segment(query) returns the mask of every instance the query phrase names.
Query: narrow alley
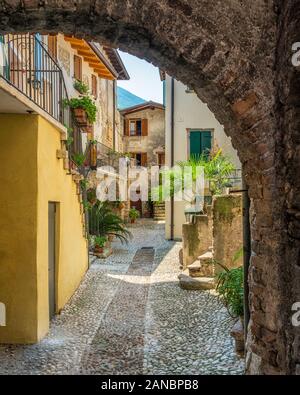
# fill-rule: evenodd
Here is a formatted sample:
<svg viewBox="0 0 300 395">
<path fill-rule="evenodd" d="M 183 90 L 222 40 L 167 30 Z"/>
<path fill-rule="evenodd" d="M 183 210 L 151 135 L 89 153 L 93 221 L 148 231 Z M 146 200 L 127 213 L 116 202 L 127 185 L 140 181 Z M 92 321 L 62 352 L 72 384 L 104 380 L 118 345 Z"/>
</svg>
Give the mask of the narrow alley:
<svg viewBox="0 0 300 395">
<path fill-rule="evenodd" d="M 211 292 L 188 291 L 180 289 L 178 285 L 179 264 L 178 255 L 181 244 L 164 240 L 164 225 L 148 220 L 144 220 L 131 227 L 133 239 L 128 246 L 114 242 L 114 254 L 105 260 L 92 258 L 91 267 L 81 285 L 66 307 L 52 322 L 50 332 L 39 344 L 24 346 L 0 346 L 0 374 L 232 374 L 243 374 L 244 363 L 235 355 L 233 341 L 229 334 L 233 322 L 215 294 Z"/>
</svg>

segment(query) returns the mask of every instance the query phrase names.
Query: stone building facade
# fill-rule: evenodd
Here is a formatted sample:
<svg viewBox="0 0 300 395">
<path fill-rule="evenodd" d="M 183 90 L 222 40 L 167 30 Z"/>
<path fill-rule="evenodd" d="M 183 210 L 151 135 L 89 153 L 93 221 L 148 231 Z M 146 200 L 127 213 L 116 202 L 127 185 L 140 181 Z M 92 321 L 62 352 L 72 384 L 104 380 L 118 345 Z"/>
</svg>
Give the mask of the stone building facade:
<svg viewBox="0 0 300 395">
<path fill-rule="evenodd" d="M 129 153 L 137 159 L 137 162 L 144 166 L 165 165 L 165 110 L 163 105 L 152 102 L 147 102 L 121 111 L 124 118 L 124 136 L 123 141 L 124 147 L 124 152 Z"/>
<path fill-rule="evenodd" d="M 93 138 L 110 149 L 122 152 L 123 148 L 122 136 L 123 132 L 123 124 L 121 120 L 121 116 L 117 108 L 117 104 L 116 79 L 129 79 L 129 76 L 117 52 L 98 43 L 92 43 L 70 36 L 59 34 L 52 36 L 46 35 L 40 36 L 43 42 L 52 55 L 59 62 L 64 74 L 64 78 L 69 97 L 77 97 L 81 94 L 74 88 L 74 83 L 76 79 L 81 81 L 88 87 L 89 91 L 93 98 L 97 107 L 96 121 L 94 127 Z M 75 65 L 75 61 L 80 62 L 79 69 Z M 93 52 L 94 58 L 90 58 Z"/>
<path fill-rule="evenodd" d="M 146 167 L 157 166 L 163 166 L 165 163 L 165 111 L 164 106 L 158 103 L 150 102 L 146 102 L 136 106 L 122 110 L 121 113 L 124 119 L 124 129 L 123 146 L 124 152 L 128 153 L 131 157 L 135 159 L 137 165 Z M 141 216 L 148 217 L 154 215 L 154 207 L 147 202 L 139 200 L 140 201 L 131 201 L 131 206 L 139 210 Z M 161 214 L 164 218 L 164 207 Z M 149 178 L 149 189 L 150 187 L 150 176 Z"/>
</svg>

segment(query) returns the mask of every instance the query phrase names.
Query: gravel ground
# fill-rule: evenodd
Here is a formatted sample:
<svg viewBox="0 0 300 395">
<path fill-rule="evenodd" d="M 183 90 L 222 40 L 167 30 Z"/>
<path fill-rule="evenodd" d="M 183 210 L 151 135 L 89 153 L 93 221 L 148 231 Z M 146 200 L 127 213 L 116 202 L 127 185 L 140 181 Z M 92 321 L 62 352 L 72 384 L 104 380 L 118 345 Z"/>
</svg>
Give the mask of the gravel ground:
<svg viewBox="0 0 300 395">
<path fill-rule="evenodd" d="M 243 374 L 244 361 L 235 355 L 233 341 L 229 334 L 233 321 L 214 293 L 182 290 L 178 285 L 179 264 L 178 253 L 182 244 L 164 241 L 164 225 L 148 221 L 141 221 L 131 228 L 134 238 L 127 247 L 114 242 L 114 254 L 105 260 L 94 259 L 93 263 L 81 285 L 61 314 L 53 320 L 48 336 L 36 345 L 16 346 L 0 346 L 0 374 L 192 374 Z"/>
</svg>

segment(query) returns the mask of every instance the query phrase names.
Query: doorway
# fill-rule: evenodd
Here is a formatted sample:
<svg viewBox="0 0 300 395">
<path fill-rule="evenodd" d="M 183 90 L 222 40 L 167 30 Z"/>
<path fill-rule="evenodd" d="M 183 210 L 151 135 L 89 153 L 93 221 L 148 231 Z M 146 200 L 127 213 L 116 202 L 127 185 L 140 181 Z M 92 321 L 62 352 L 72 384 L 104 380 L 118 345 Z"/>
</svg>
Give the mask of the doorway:
<svg viewBox="0 0 300 395">
<path fill-rule="evenodd" d="M 57 217 L 57 203 L 49 202 L 48 205 L 48 278 L 49 300 L 49 319 L 51 320 L 54 316 L 56 312 L 56 268 L 57 264 L 56 259 L 56 255 L 57 247 L 56 249 L 57 237 L 56 233 Z"/>
</svg>

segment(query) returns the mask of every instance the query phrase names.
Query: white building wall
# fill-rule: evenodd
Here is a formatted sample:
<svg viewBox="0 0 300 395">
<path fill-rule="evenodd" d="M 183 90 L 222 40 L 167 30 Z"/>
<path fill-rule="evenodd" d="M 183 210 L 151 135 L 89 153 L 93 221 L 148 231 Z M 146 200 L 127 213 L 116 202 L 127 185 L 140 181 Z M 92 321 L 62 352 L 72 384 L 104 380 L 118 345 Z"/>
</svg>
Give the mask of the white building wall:
<svg viewBox="0 0 300 395">
<path fill-rule="evenodd" d="M 201 130 L 212 130 L 214 149 L 221 148 L 224 155 L 228 156 L 239 170 L 241 166 L 236 150 L 232 147 L 231 139 L 225 134 L 223 126 L 218 122 L 213 113 L 209 110 L 208 106 L 199 99 L 195 93 L 187 93 L 187 87 L 180 82 L 175 80 L 174 121 L 174 163 L 188 159 L 188 129 Z M 172 78 L 166 75 L 166 90 L 165 94 L 166 106 L 166 165 L 171 166 L 171 92 Z M 174 202 L 174 239 L 181 239 L 182 235 L 182 225 L 185 221 L 184 209 L 188 206 L 187 202 Z M 166 238 L 170 240 L 171 234 L 171 207 L 170 202 L 166 202 Z"/>
</svg>

